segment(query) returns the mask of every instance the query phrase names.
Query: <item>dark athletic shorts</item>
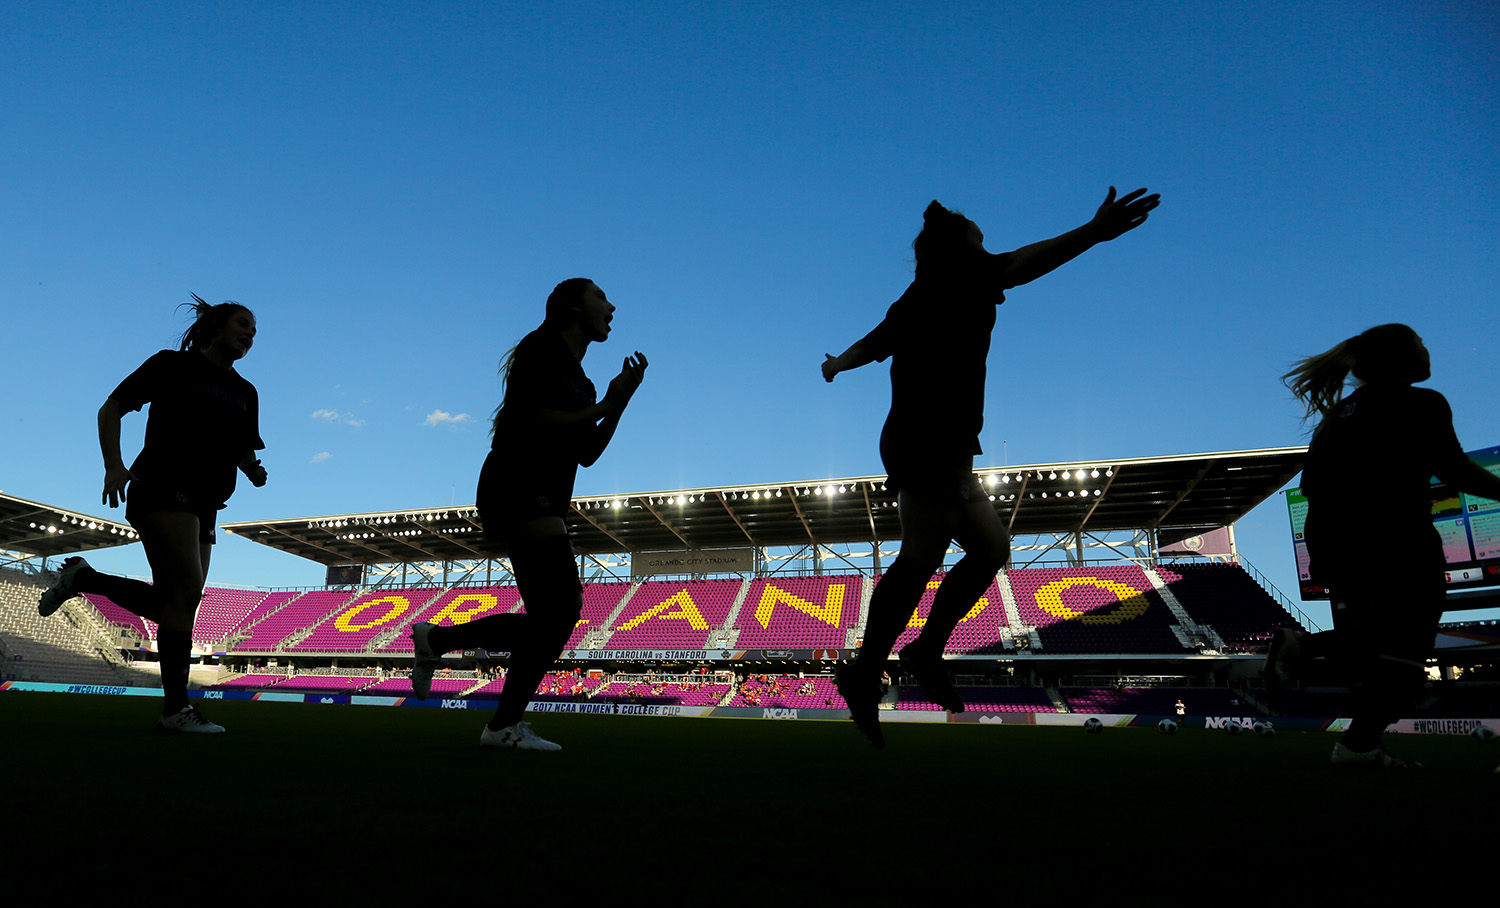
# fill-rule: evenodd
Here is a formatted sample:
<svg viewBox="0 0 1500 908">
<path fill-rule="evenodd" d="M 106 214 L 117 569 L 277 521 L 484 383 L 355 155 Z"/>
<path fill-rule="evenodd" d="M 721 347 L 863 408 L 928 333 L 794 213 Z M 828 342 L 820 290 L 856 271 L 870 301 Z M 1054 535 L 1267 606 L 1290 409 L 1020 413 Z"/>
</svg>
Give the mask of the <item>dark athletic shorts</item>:
<svg viewBox="0 0 1500 908">
<path fill-rule="evenodd" d="M 908 491 L 935 502 L 961 508 L 972 502 L 987 501 L 989 496 L 982 488 L 973 470 L 973 454 L 967 451 L 959 453 L 923 445 L 920 440 L 912 441 L 910 435 L 886 429 L 881 436 L 881 456 L 888 475 L 886 486 L 889 491 Z"/>
<path fill-rule="evenodd" d="M 139 530 L 139 518 L 151 513 L 168 512 L 183 512 L 195 514 L 200 522 L 199 543 L 205 545 L 214 545 L 216 541 L 216 518 L 221 502 L 212 502 L 191 493 L 173 489 L 147 485 L 137 480 L 132 480 L 126 490 L 126 520 Z"/>
<path fill-rule="evenodd" d="M 1420 662 L 1430 655 L 1445 603 L 1446 590 L 1441 573 L 1436 570 L 1417 576 L 1372 570 L 1370 576 L 1330 591 L 1335 628 L 1344 636 L 1344 643 L 1353 654 L 1366 657 L 1385 656 Z"/>
<path fill-rule="evenodd" d="M 570 510 L 572 489 L 564 483 L 546 481 L 544 477 L 518 476 L 491 451 L 481 471 L 476 496 L 476 505 L 487 542 L 490 546 L 508 548 L 516 527 L 527 521 L 545 517 L 558 517 L 565 520 Z"/>
</svg>

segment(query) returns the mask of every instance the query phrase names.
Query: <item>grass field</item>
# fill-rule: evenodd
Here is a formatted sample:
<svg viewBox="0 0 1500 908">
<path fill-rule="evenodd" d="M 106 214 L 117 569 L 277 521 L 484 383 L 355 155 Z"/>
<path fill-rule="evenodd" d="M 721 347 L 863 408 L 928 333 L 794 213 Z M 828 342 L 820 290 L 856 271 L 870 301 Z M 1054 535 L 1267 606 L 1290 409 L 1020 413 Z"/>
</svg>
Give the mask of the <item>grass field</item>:
<svg viewBox="0 0 1500 908">
<path fill-rule="evenodd" d="M 485 712 L 226 701 L 205 704 L 206 715 L 230 729 L 223 737 L 168 736 L 152 731 L 157 702 L 147 698 L 9 692 L 1 695 L 8 864 L 57 882 L 59 903 L 95 889 L 145 901 L 161 880 L 184 875 L 186 892 L 216 905 L 312 899 L 331 904 L 426 904 L 462 899 L 485 903 L 868 905 L 1015 904 L 1086 898 L 1113 904 L 1264 903 L 1269 887 L 1313 885 L 1344 901 L 1362 889 L 1443 875 L 1445 896 L 1484 879 L 1491 858 L 1500 748 L 1461 737 L 1406 736 L 1392 749 L 1429 765 L 1422 772 L 1396 773 L 1330 767 L 1331 733 L 1283 733 L 1270 740 L 1199 730 L 1164 738 L 1153 729 L 1105 729 L 888 724 L 884 751 L 868 748 L 847 722 L 658 718 L 548 714 L 535 717 L 538 731 L 566 747 L 557 754 L 499 752 L 476 747 Z"/>
</svg>

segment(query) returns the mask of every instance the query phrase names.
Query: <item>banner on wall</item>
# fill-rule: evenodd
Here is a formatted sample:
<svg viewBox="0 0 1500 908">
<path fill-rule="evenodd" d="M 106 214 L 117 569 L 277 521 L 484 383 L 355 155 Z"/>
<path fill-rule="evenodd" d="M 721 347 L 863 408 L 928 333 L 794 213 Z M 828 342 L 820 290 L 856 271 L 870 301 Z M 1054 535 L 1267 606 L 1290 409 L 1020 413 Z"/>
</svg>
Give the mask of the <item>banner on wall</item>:
<svg viewBox="0 0 1500 908">
<path fill-rule="evenodd" d="M 632 575 L 636 577 L 709 573 L 753 573 L 755 566 L 754 549 L 749 547 L 697 550 L 686 549 L 633 553 L 631 557 Z"/>
</svg>

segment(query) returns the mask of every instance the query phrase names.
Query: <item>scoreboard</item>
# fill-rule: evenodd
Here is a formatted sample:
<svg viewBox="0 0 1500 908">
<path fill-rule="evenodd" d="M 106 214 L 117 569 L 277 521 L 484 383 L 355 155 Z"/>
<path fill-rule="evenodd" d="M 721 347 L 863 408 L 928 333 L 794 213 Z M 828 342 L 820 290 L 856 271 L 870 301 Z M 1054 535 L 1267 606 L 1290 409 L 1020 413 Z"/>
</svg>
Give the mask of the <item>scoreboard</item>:
<svg viewBox="0 0 1500 908">
<path fill-rule="evenodd" d="M 1467 494 L 1449 488 L 1434 477 L 1431 481 L 1432 518 L 1443 543 L 1445 559 L 1445 580 L 1450 590 L 1500 584 L 1500 502 Z M 1298 487 L 1286 491 L 1301 598 L 1305 600 L 1328 599 L 1328 591 L 1312 582 L 1304 533 L 1308 501 Z M 1500 475 L 1500 446 L 1468 452 L 1469 457 L 1493 474 Z"/>
</svg>

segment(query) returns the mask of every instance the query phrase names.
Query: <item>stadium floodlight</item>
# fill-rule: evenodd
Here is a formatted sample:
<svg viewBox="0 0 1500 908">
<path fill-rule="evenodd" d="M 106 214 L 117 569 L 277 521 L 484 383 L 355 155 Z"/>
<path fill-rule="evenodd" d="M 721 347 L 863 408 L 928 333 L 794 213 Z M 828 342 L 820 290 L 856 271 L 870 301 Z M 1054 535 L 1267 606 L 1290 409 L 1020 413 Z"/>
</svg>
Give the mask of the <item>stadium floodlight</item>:
<svg viewBox="0 0 1500 908">
<path fill-rule="evenodd" d="M 1064 470 L 1060 477 L 1065 480 L 1070 479 L 1071 477 L 1070 471 Z"/>
<path fill-rule="evenodd" d="M 1049 472 L 1048 479 L 1053 480 L 1057 479 L 1057 475 L 1054 470 L 1054 472 Z"/>
<path fill-rule="evenodd" d="M 1100 474 L 1097 468 L 1091 470 L 1090 475 L 1093 478 L 1098 478 Z"/>
</svg>

